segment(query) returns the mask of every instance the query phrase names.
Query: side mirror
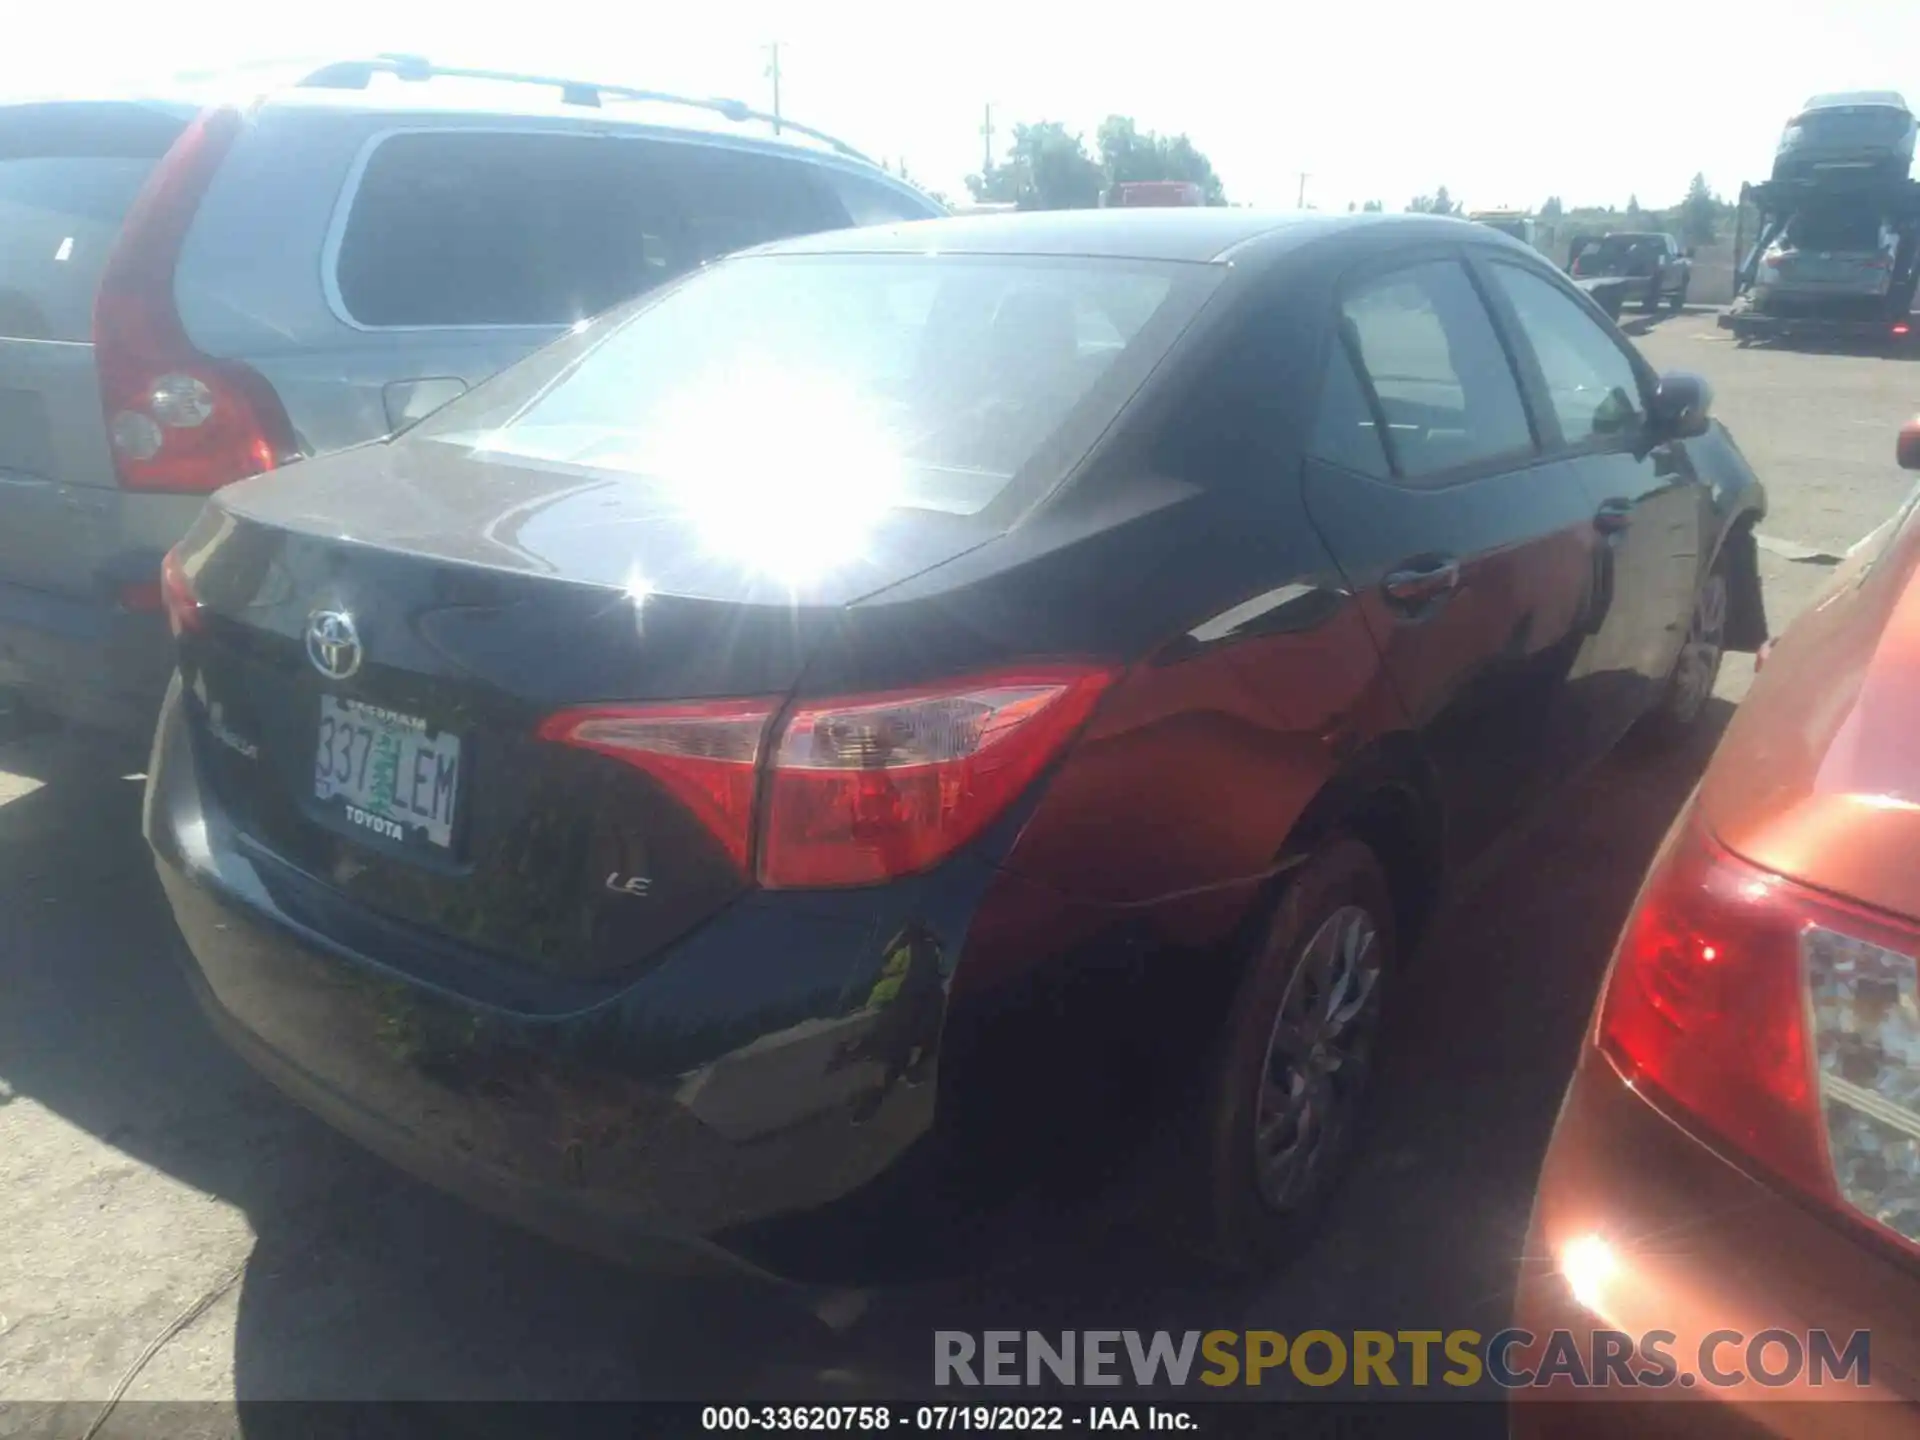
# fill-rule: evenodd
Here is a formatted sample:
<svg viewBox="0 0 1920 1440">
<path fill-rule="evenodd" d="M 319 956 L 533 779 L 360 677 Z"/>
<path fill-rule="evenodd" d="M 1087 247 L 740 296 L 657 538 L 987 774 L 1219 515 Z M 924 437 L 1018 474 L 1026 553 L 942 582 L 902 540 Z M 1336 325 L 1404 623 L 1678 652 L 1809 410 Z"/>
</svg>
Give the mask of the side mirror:
<svg viewBox="0 0 1920 1440">
<path fill-rule="evenodd" d="M 1898 463 L 1903 469 L 1920 470 L 1920 416 L 1907 422 L 1899 432 L 1896 451 Z"/>
<path fill-rule="evenodd" d="M 1649 420 L 1651 429 L 1659 439 L 1684 439 L 1701 435 L 1707 431 L 1712 400 L 1711 388 L 1704 378 L 1691 372 L 1671 371 L 1661 376 L 1651 402 Z"/>
</svg>

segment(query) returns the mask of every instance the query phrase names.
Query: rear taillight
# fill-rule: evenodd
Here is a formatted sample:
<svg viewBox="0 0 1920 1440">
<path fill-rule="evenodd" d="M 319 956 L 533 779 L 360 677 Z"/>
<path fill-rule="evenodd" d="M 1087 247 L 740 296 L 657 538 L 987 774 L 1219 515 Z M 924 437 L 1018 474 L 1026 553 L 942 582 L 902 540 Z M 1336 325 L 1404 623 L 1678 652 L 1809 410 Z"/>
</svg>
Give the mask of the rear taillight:
<svg viewBox="0 0 1920 1440">
<path fill-rule="evenodd" d="M 757 767 L 767 727 L 778 705 L 778 700 L 731 700 L 683 704 L 591 707 L 560 712 L 542 722 L 540 737 L 613 757 L 648 774 L 717 838 L 735 866 L 745 872 L 752 828 Z"/>
<path fill-rule="evenodd" d="M 877 883 L 930 868 L 978 835 L 1026 789 L 1082 725 L 1115 672 L 1081 666 L 1035 666 L 942 685 L 851 698 L 801 702 L 770 740 L 769 731 L 779 700 L 590 707 L 560 712 L 541 723 L 541 738 L 603 753 L 646 772 L 717 837 L 734 865 L 746 871 L 763 768 L 767 781 L 757 874 L 761 884 L 775 888 L 842 887 Z"/>
<path fill-rule="evenodd" d="M 1571 264 L 1570 269 L 1570 274 L 1575 277 L 1583 276 L 1582 261 L 1576 258 Z"/>
<path fill-rule="evenodd" d="M 201 493 L 284 463 L 296 453 L 290 423 L 277 397 L 261 376 L 243 365 L 206 356 L 189 341 L 174 302 L 174 275 L 188 229 L 216 171 L 246 122 L 238 111 L 223 107 L 204 112 L 163 158 L 132 205 L 102 275 L 94 310 L 95 361 L 111 450 L 119 480 L 128 488 Z"/>
<path fill-rule="evenodd" d="M 1904 1245 L 1920 1249 L 1920 1000 L 1915 991 L 1920 932 L 1753 867 L 1722 849 L 1691 816 L 1668 842 L 1621 941 L 1600 1013 L 1596 1040 L 1628 1080 L 1663 1099 L 1718 1139 L 1818 1201 L 1844 1209 Z"/>
<path fill-rule="evenodd" d="M 851 886 L 877 882 L 929 868 L 978 835 L 1026 788 L 1086 720 L 1099 696 L 1114 678 L 1111 671 L 1073 667 L 1010 671 L 965 683 L 834 701 L 804 703 L 789 716 L 772 758 L 766 826 L 760 857 L 760 881 L 771 887 Z"/>
<path fill-rule="evenodd" d="M 201 605 L 190 576 L 186 572 L 177 551 L 169 551 L 163 560 L 158 588 L 161 607 L 165 610 L 171 631 L 177 637 L 201 627 Z"/>
</svg>

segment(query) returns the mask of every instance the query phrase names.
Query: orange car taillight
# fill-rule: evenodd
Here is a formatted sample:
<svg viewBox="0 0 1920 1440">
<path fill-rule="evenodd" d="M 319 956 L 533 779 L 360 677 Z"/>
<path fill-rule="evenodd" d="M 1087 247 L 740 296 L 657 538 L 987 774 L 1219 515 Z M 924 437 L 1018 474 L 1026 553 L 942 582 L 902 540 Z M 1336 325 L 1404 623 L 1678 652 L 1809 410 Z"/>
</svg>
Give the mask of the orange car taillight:
<svg viewBox="0 0 1920 1440">
<path fill-rule="evenodd" d="M 885 694 L 800 702 L 769 742 L 768 729 L 781 702 L 773 699 L 586 707 L 559 712 L 540 724 L 540 737 L 611 756 L 648 774 L 716 836 L 735 865 L 746 870 L 764 771 L 764 826 L 759 837 L 758 880 L 769 888 L 845 887 L 877 883 L 930 868 L 976 837 L 1026 789 L 1084 723 L 1116 672 L 1084 666 L 1038 666 Z"/>
<path fill-rule="evenodd" d="M 1663 1098 L 1720 1140 L 1819 1201 L 1843 1209 L 1903 1245 L 1920 1250 L 1920 998 L 1916 992 L 1920 930 L 1830 898 L 1747 864 L 1717 844 L 1697 819 L 1689 816 L 1664 849 L 1622 938 L 1601 1007 L 1596 1040 L 1628 1080 Z"/>
</svg>

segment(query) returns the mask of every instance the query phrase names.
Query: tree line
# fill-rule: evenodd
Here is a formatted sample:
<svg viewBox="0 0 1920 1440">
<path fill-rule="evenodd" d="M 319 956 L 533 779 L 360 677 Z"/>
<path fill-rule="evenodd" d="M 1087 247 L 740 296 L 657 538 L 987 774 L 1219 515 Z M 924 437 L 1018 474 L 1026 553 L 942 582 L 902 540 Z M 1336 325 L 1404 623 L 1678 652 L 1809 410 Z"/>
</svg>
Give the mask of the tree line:
<svg viewBox="0 0 1920 1440">
<path fill-rule="evenodd" d="M 1166 136 L 1139 129 L 1131 117 L 1111 115 L 1099 125 L 1091 153 L 1083 136 L 1056 120 L 1016 124 L 1006 161 L 989 163 L 982 172 L 966 177 L 966 184 L 975 202 L 1013 203 L 1024 209 L 1094 208 L 1115 184 L 1144 181 L 1189 181 L 1199 186 L 1206 205 L 1226 205 L 1225 190 L 1210 161 L 1185 134 Z"/>
<path fill-rule="evenodd" d="M 1706 245 L 1718 239 L 1722 226 L 1731 220 L 1738 206 L 1713 192 L 1703 173 L 1695 173 L 1682 200 L 1674 206 L 1652 209 L 1642 207 L 1637 195 L 1630 195 L 1623 212 L 1610 205 L 1568 208 L 1559 195 L 1550 195 L 1535 213 L 1538 219 L 1566 229 L 1568 238 L 1582 233 L 1600 233 L 1608 229 L 1640 229 L 1677 234 L 1689 245 Z M 1415 196 L 1405 207 L 1408 213 L 1463 214 L 1464 206 L 1453 200 L 1446 186 L 1440 185 L 1430 194 Z M 1373 212 L 1383 208 L 1378 201 L 1369 201 L 1359 208 Z"/>
<path fill-rule="evenodd" d="M 1096 208 L 1115 185 L 1140 181 L 1186 181 L 1198 184 L 1207 205 L 1227 204 L 1225 189 L 1208 158 L 1185 133 L 1167 136 L 1140 129 L 1131 116 L 1110 115 L 1097 127 L 1091 149 L 1083 135 L 1052 119 L 1014 125 L 1008 156 L 965 178 L 967 187 L 976 203 L 1012 203 L 1024 209 Z M 1567 207 L 1559 195 L 1548 196 L 1535 214 L 1571 236 L 1614 228 L 1642 228 L 1676 233 L 1689 245 L 1713 244 L 1737 207 L 1713 192 L 1703 173 L 1696 173 L 1680 203 L 1660 209 L 1642 208 L 1637 195 L 1630 196 L 1623 212 L 1612 206 Z M 1466 209 L 1442 184 L 1429 193 L 1413 196 L 1404 207 L 1408 213 L 1459 215 Z M 1378 199 L 1348 205 L 1348 211 L 1381 212 L 1386 208 Z"/>
</svg>

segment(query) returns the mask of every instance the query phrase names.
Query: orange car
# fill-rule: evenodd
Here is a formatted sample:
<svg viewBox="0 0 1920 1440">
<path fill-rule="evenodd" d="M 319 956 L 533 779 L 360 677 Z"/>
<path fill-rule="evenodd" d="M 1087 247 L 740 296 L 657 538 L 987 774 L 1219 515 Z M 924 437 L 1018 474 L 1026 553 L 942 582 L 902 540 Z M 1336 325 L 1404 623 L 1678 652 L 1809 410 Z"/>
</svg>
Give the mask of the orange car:
<svg viewBox="0 0 1920 1440">
<path fill-rule="evenodd" d="M 1920 1435 L 1920 806 L 1920 488 L 1897 515 L 1852 552 L 1820 600 L 1773 649 L 1695 794 L 1664 842 L 1624 930 L 1542 1170 L 1511 1331 L 1490 1341 L 1489 1369 L 1517 1401 L 1660 1401 L 1653 1405 L 1515 1403 L 1514 1435 Z M 1899 434 L 1899 464 L 1920 471 L 1920 419 Z"/>
</svg>

